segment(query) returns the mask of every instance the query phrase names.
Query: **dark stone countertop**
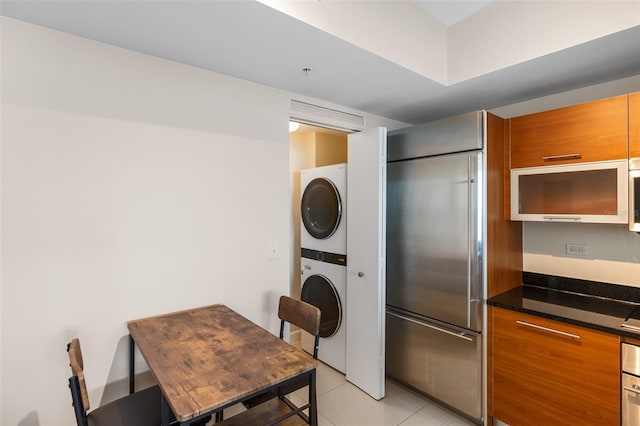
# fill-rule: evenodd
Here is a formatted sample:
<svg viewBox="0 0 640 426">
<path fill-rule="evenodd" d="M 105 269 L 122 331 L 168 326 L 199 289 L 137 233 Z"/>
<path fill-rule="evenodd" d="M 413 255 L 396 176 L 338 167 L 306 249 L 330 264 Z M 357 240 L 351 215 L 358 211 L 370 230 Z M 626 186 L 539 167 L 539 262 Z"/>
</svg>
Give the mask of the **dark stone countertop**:
<svg viewBox="0 0 640 426">
<path fill-rule="evenodd" d="M 640 288 L 566 278 L 525 272 L 523 276 L 523 285 L 488 299 L 488 305 L 504 308 L 534 315 L 627 337 L 640 338 L 640 333 L 619 327 L 640 303 Z"/>
</svg>

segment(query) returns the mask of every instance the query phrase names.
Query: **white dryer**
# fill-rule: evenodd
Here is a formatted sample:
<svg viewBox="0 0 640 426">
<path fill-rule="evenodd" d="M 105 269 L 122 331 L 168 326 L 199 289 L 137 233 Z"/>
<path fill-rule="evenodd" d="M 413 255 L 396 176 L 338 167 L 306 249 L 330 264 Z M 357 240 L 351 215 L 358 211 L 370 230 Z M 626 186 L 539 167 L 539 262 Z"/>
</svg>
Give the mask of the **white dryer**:
<svg viewBox="0 0 640 426">
<path fill-rule="evenodd" d="M 302 170 L 301 177 L 301 248 L 315 250 L 335 254 L 346 255 L 346 215 L 347 163 Z"/>
<path fill-rule="evenodd" d="M 346 368 L 346 325 L 345 320 L 346 294 L 346 266 L 344 266 L 344 256 L 331 254 L 303 248 L 301 261 L 302 271 L 301 299 L 318 307 L 321 311 L 321 321 L 318 359 L 344 373 Z M 302 348 L 309 353 L 313 353 L 314 337 L 302 330 L 301 338 Z M 324 260 L 314 260 L 320 257 Z"/>
</svg>

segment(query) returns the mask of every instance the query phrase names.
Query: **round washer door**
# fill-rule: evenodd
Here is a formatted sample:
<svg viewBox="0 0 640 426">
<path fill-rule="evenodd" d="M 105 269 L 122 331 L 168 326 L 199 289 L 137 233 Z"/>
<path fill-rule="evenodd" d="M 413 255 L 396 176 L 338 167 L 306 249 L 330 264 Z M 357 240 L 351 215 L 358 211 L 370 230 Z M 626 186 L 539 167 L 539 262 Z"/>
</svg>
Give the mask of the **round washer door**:
<svg viewBox="0 0 640 426">
<path fill-rule="evenodd" d="M 342 311 L 340 298 L 334 285 L 325 277 L 321 275 L 312 275 L 304 281 L 301 292 L 301 300 L 311 304 L 319 308 L 321 313 L 320 337 L 324 338 L 333 336 L 338 330 L 340 326 L 342 318 Z"/>
<path fill-rule="evenodd" d="M 340 224 L 342 213 L 342 207 L 340 195 L 336 187 L 330 180 L 323 178 L 315 178 L 306 187 L 303 194 L 301 204 L 301 211 L 302 221 L 307 232 L 313 237 L 317 239 L 325 239 L 334 234 Z"/>
</svg>

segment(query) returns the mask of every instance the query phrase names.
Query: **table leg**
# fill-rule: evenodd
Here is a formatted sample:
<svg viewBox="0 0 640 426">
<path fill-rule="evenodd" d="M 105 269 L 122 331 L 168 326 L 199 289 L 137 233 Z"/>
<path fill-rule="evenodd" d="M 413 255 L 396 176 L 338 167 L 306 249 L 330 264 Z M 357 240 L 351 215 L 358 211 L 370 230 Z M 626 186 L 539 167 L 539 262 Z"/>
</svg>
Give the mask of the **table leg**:
<svg viewBox="0 0 640 426">
<path fill-rule="evenodd" d="M 169 426 L 170 419 L 170 415 L 171 411 L 169 407 L 168 402 L 166 398 L 163 393 L 162 397 L 161 416 L 161 425 L 164 426 Z"/>
<path fill-rule="evenodd" d="M 131 335 L 129 335 L 129 391 L 132 395 L 135 391 L 135 342 Z"/>
<path fill-rule="evenodd" d="M 311 426 L 318 426 L 317 411 L 316 388 L 316 369 L 314 368 L 311 372 L 309 380 L 309 405 L 310 403 L 309 412 L 309 421 Z"/>
</svg>

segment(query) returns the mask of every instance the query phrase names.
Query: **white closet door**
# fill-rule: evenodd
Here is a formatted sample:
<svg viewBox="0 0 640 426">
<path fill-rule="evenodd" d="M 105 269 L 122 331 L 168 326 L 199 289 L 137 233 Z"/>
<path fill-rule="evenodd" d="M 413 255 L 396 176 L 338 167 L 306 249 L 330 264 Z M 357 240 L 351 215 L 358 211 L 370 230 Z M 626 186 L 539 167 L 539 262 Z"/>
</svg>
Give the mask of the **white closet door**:
<svg viewBox="0 0 640 426">
<path fill-rule="evenodd" d="M 385 306 L 386 206 L 386 149 L 387 129 L 380 127 L 348 135 L 347 204 L 347 293 L 346 316 L 347 334 L 346 357 L 346 378 L 377 400 L 385 395 Z"/>
</svg>

